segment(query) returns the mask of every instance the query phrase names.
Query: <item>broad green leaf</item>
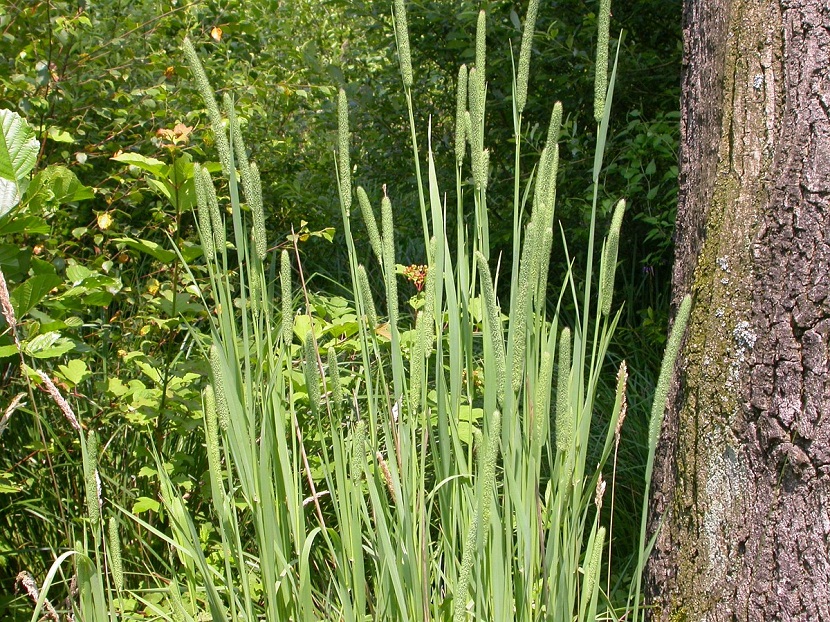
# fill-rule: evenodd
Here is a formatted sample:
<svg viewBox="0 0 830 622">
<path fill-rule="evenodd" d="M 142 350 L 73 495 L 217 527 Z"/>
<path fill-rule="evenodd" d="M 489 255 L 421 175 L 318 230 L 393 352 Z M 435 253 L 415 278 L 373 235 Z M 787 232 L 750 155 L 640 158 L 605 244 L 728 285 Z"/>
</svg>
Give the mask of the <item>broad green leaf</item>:
<svg viewBox="0 0 830 622">
<path fill-rule="evenodd" d="M 27 189 L 25 196 L 29 205 L 35 208 L 41 208 L 47 205 L 61 205 L 95 198 L 92 189 L 82 184 L 71 170 L 63 166 L 53 165 L 41 171 L 36 175 Z"/>
<path fill-rule="evenodd" d="M 74 285 L 77 285 L 81 283 L 86 279 L 93 275 L 93 271 L 79 264 L 74 264 L 67 267 L 66 272 L 67 279 Z"/>
<path fill-rule="evenodd" d="M 0 109 L 0 123 L 3 131 L 0 137 L 0 178 L 15 182 L 21 180 L 34 167 L 39 149 L 39 143 L 31 126 L 17 113 L 7 109 Z M 0 212 L 2 212 L 2 205 L 0 205 Z"/>
<path fill-rule="evenodd" d="M 139 514 L 148 511 L 158 512 L 160 506 L 159 502 L 151 498 L 142 496 L 137 499 L 132 508 L 132 514 Z"/>
<path fill-rule="evenodd" d="M 21 196 L 21 190 L 20 183 L 34 166 L 40 146 L 33 130 L 25 120 L 18 114 L 7 109 L 0 109 L 0 122 L 2 129 L 0 136 L 0 217 L 6 214 L 19 203 Z"/>
<path fill-rule="evenodd" d="M 63 377 L 74 385 L 77 385 L 91 374 L 83 360 L 78 359 L 74 359 L 69 361 L 66 365 L 58 365 L 58 370 Z"/>
<path fill-rule="evenodd" d="M 0 236 L 4 236 L 24 232 L 28 234 L 49 234 L 50 228 L 44 219 L 38 216 L 26 215 L 28 216 L 9 216 L 6 218 L 0 218 Z"/>
<path fill-rule="evenodd" d="M 17 286 L 11 294 L 11 299 L 17 318 L 21 318 L 39 303 L 51 289 L 61 284 L 61 278 L 54 274 L 45 273 L 36 275 L 30 278 L 23 283 Z"/>
<path fill-rule="evenodd" d="M 136 153 L 122 153 L 110 159 L 126 164 L 136 166 L 159 177 L 166 177 L 168 166 L 163 162 L 154 158 L 147 157 Z"/>
<path fill-rule="evenodd" d="M 38 335 L 24 344 L 24 352 L 28 355 L 40 359 L 51 358 L 59 356 L 68 352 L 74 348 L 74 343 L 67 338 L 61 336 L 57 331 L 47 333 Z"/>
<path fill-rule="evenodd" d="M 50 126 L 47 132 L 47 135 L 50 140 L 57 142 L 70 144 L 75 142 L 74 137 L 67 131 L 62 129 L 55 126 Z"/>
<path fill-rule="evenodd" d="M 169 186 L 171 185 L 169 183 L 155 179 L 149 178 L 145 181 L 153 188 L 172 202 L 173 200 L 173 190 Z"/>
<path fill-rule="evenodd" d="M 13 345 L 8 345 L 0 346 L 0 359 L 5 358 L 12 356 L 17 355 L 18 351 L 17 346 L 12 344 Z"/>
<path fill-rule="evenodd" d="M 0 178 L 0 216 L 4 215 L 11 211 L 20 201 L 20 192 L 17 182 L 11 181 L 6 179 Z"/>
<path fill-rule="evenodd" d="M 112 241 L 123 243 L 130 247 L 148 254 L 160 261 L 164 263 L 170 263 L 176 256 L 174 252 L 166 250 L 156 243 L 148 240 L 125 238 L 117 238 Z"/>
</svg>

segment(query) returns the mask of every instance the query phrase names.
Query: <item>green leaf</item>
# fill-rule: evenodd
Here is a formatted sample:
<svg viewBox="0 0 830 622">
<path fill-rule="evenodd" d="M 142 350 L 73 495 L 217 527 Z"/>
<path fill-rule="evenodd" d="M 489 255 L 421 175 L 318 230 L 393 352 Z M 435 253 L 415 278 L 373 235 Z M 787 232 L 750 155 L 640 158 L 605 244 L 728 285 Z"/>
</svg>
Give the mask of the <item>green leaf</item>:
<svg viewBox="0 0 830 622">
<path fill-rule="evenodd" d="M 16 355 L 18 352 L 17 346 L 12 344 L 13 345 L 8 345 L 0 346 L 0 359 L 5 358 Z"/>
<path fill-rule="evenodd" d="M 6 214 L 19 203 L 21 196 L 21 182 L 35 165 L 40 145 L 31 126 L 18 114 L 7 109 L 0 109 L 0 125 L 2 125 L 2 134 L 0 134 L 0 217 Z"/>
<path fill-rule="evenodd" d="M 137 499 L 132 508 L 132 514 L 139 514 L 148 511 L 158 512 L 160 506 L 159 502 L 148 497 L 144 497 L 142 496 Z"/>
<path fill-rule="evenodd" d="M 11 299 L 17 318 L 21 318 L 39 303 L 51 289 L 61 284 L 61 278 L 54 274 L 43 273 L 33 276 L 17 287 L 11 294 Z"/>
<path fill-rule="evenodd" d="M 94 274 L 90 269 L 78 264 L 72 264 L 66 270 L 66 275 L 68 280 L 76 286 Z"/>
<path fill-rule="evenodd" d="M 92 189 L 82 184 L 71 170 L 63 166 L 53 165 L 41 171 L 36 175 L 27 189 L 25 196 L 30 206 L 39 209 L 47 205 L 61 205 L 95 198 Z"/>
<path fill-rule="evenodd" d="M 154 158 L 147 157 L 136 153 L 122 153 L 110 159 L 126 164 L 136 166 L 141 169 L 151 173 L 158 177 L 166 177 L 167 173 L 167 165 L 163 162 Z"/>
<path fill-rule="evenodd" d="M 50 228 L 44 219 L 38 216 L 33 216 L 21 216 L 4 218 L 0 218 L 0 236 L 4 236 L 24 232 L 28 234 L 49 234 Z"/>
<path fill-rule="evenodd" d="M 150 178 L 146 180 L 149 185 L 172 202 L 173 196 L 172 191 L 165 182 L 155 179 Z"/>
<path fill-rule="evenodd" d="M 171 263 L 176 256 L 174 252 L 166 250 L 156 243 L 148 240 L 125 238 L 117 238 L 112 241 L 123 243 L 130 247 L 150 255 L 163 263 Z"/>
<path fill-rule="evenodd" d="M 42 335 L 38 335 L 24 344 L 24 352 L 28 355 L 40 359 L 51 358 L 59 356 L 68 352 L 74 348 L 74 343 L 69 339 L 61 336 L 56 330 Z"/>
<path fill-rule="evenodd" d="M 3 131 L 0 137 L 0 177 L 13 182 L 17 182 L 26 176 L 35 164 L 40 145 L 31 126 L 17 113 L 7 109 L 0 109 L 0 123 Z M 0 212 L 3 212 L 3 205 L 0 205 Z"/>
<path fill-rule="evenodd" d="M 65 365 L 58 365 L 58 370 L 63 377 L 74 385 L 77 385 L 92 374 L 91 373 L 84 362 L 78 358 L 70 361 Z"/>
<path fill-rule="evenodd" d="M 57 127 L 51 125 L 47 132 L 47 137 L 51 140 L 57 142 L 70 144 L 75 142 L 74 137 L 67 131 Z"/>
</svg>

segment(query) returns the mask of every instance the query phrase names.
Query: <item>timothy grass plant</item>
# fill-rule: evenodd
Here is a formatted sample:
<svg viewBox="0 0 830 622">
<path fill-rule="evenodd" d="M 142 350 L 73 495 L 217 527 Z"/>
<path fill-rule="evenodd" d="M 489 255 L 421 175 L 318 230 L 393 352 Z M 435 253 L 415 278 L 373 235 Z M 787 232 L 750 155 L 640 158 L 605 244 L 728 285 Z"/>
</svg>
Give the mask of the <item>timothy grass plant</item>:
<svg viewBox="0 0 830 622">
<path fill-rule="evenodd" d="M 613 306 L 614 274 L 625 201 L 618 202 L 607 236 L 594 248 L 600 177 L 617 65 L 608 61 L 609 2 L 602 0 L 596 79 L 597 144 L 593 168 L 594 196 L 583 290 L 569 271 L 553 282 L 548 270 L 552 244 L 568 237 L 556 228 L 555 212 L 561 104 L 553 105 L 547 143 L 536 167 L 528 176 L 519 171 L 532 35 L 539 2 L 531 0 L 514 82 L 515 175 L 513 269 L 503 276 L 489 243 L 487 197 L 489 150 L 486 129 L 486 12 L 478 16 L 475 66 L 459 69 L 456 132 L 456 230 L 447 231 L 447 197 L 439 187 L 429 129 L 424 154 L 419 147 L 410 94 L 418 79 L 410 58 L 405 2 L 394 2 L 395 33 L 409 117 L 427 263 L 422 303 L 413 325 L 407 325 L 398 308 L 393 187 L 378 198 L 353 185 L 347 98 L 342 88 L 338 98 L 338 145 L 335 161 L 351 283 L 357 352 L 343 351 L 339 338 L 316 323 L 296 246 L 277 255 L 267 244 L 258 170 L 249 160 L 230 97 L 220 109 L 190 41 L 183 48 L 207 108 L 226 184 L 227 205 L 221 205 L 209 169 L 197 167 L 198 226 L 211 289 L 202 293 L 212 319 L 210 338 L 202 345 L 212 371 L 202 399 L 212 510 L 221 557 L 208 558 L 187 502 L 158 466 L 172 534 L 144 526 L 169 542 L 180 569 L 164 588 L 166 606 L 155 609 L 163 619 L 266 620 L 573 620 L 618 619 L 621 615 L 604 595 L 603 560 L 614 533 L 599 522 L 606 489 L 604 465 L 616 448 L 626 408 L 627 366 L 620 364 L 612 412 L 599 413 L 594 399 L 618 315 Z M 597 464 L 588 462 L 591 421 L 597 415 L 608 421 Z M 351 226 L 358 210 L 369 234 L 368 245 L 354 239 Z M 566 296 L 577 310 L 574 324 L 565 326 L 558 312 Z M 375 303 L 368 275 L 380 273 L 385 300 Z M 510 279 L 509 296 L 501 305 L 498 279 Z"/>
</svg>

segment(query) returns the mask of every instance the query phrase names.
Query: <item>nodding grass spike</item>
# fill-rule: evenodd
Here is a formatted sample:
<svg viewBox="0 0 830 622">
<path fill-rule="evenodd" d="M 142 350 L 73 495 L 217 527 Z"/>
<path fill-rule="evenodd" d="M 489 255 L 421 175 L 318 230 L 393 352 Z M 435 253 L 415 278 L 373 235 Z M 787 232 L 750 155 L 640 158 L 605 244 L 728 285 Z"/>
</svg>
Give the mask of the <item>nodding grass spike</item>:
<svg viewBox="0 0 830 622">
<path fill-rule="evenodd" d="M 691 311 L 691 296 L 687 295 L 683 300 L 678 310 L 666 347 L 657 384 L 655 390 L 655 395 L 650 418 L 649 435 L 649 449 L 652 453 L 657 445 L 661 429 L 675 362 L 676 361 Z"/>
<path fill-rule="evenodd" d="M 594 590 L 599 588 L 597 579 L 601 568 L 601 563 L 606 532 L 605 526 L 598 528 L 594 541 L 592 551 L 589 552 L 590 557 L 585 568 L 585 573 L 583 581 L 583 600 L 587 602 L 593 598 Z"/>
<path fill-rule="evenodd" d="M 211 227 L 213 234 L 213 241 L 216 253 L 223 252 L 226 247 L 225 226 L 220 209 L 216 192 L 210 173 L 206 168 L 201 167 L 202 186 L 206 199 L 211 222 Z"/>
</svg>

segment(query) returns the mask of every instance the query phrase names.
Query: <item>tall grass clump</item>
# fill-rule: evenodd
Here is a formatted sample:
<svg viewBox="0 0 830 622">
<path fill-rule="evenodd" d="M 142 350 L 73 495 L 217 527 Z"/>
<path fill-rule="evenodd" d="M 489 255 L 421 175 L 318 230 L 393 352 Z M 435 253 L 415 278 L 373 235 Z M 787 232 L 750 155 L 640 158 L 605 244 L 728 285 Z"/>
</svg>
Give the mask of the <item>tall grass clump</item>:
<svg viewBox="0 0 830 622">
<path fill-rule="evenodd" d="M 538 6 L 531 1 L 515 79 L 514 263 L 510 274 L 501 274 L 489 240 L 487 201 L 490 149 L 486 129 L 486 12 L 478 15 L 474 66 L 459 70 L 455 151 L 455 231 L 447 230 L 448 195 L 439 187 L 429 129 L 424 151 L 418 144 L 411 95 L 419 76 L 411 62 L 405 1 L 395 0 L 393 11 L 402 82 L 407 102 L 427 264 L 422 303 L 411 323 L 398 307 L 394 187 L 375 197 L 352 185 L 347 91 L 338 92 L 338 148 L 334 158 L 348 258 L 356 350 L 340 354 L 340 340 L 316 324 L 296 246 L 277 255 L 264 249 L 259 172 L 248 160 L 231 99 L 221 112 L 189 41 L 185 53 L 206 104 L 220 151 L 228 209 L 217 209 L 215 182 L 205 167 L 197 171 L 198 224 L 210 287 L 202 295 L 212 323 L 202 350 L 212 369 L 204 393 L 204 437 L 208 455 L 212 513 L 221 555 L 208 558 L 188 507 L 160 464 L 161 491 L 172 534 L 145 525 L 170 543 L 181 569 L 163 588 L 169 619 L 258 620 L 586 620 L 619 618 L 602 573 L 613 529 L 600 523 L 607 460 L 615 449 L 625 408 L 626 372 L 622 363 L 613 409 L 601 413 L 595 397 L 619 314 L 612 305 L 618 241 L 625 203 L 618 203 L 607 238 L 595 243 L 600 177 L 617 65 L 608 61 L 609 2 L 602 1 L 596 78 L 597 146 L 592 170 L 594 189 L 585 275 L 549 274 L 551 245 L 568 240 L 555 218 L 561 104 L 553 104 L 547 143 L 531 176 L 519 170 L 533 26 Z M 593 418 L 606 422 L 596 462 L 588 462 Z M 351 231 L 358 210 L 370 237 L 356 241 Z M 568 325 L 558 313 L 566 296 L 577 313 Z M 509 281 L 509 296 L 499 297 L 501 279 Z M 663 405 L 656 405 L 653 426 L 658 429 Z"/>
</svg>

